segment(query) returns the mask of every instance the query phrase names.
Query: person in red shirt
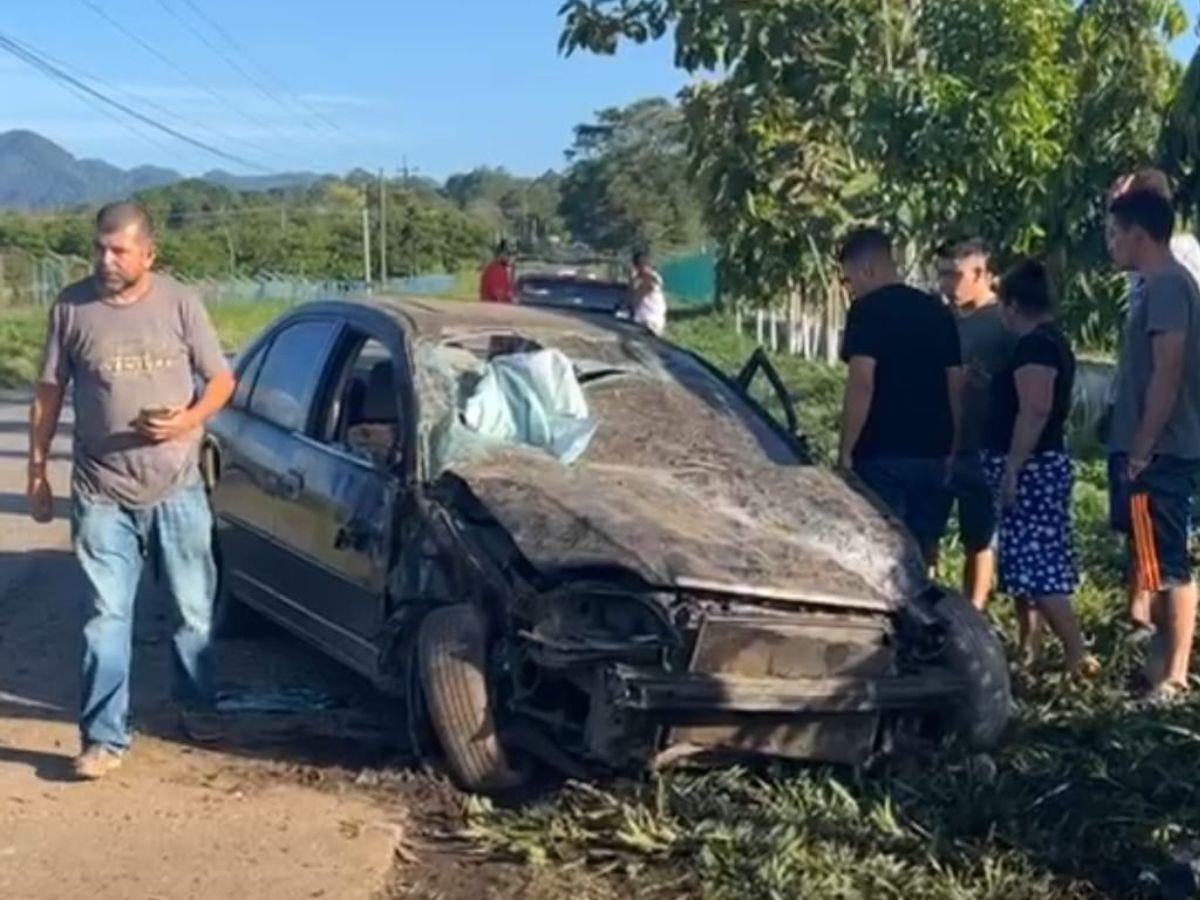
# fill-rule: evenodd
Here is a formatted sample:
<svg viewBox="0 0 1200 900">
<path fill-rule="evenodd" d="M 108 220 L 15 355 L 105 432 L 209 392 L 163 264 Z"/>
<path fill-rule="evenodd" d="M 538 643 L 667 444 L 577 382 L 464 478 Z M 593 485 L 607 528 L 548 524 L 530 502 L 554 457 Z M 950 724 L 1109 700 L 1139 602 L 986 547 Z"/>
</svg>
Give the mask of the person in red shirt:
<svg viewBox="0 0 1200 900">
<path fill-rule="evenodd" d="M 486 302 L 513 303 L 515 299 L 515 294 L 511 270 L 511 255 L 506 242 L 501 242 L 497 247 L 495 257 L 483 270 L 480 285 L 480 300 Z"/>
</svg>

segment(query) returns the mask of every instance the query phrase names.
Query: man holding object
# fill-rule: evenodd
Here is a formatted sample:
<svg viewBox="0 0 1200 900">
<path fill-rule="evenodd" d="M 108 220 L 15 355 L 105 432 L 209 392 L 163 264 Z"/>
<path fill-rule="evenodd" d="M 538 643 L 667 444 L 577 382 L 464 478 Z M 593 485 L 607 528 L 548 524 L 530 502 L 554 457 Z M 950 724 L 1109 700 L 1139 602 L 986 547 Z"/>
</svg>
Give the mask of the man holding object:
<svg viewBox="0 0 1200 900">
<path fill-rule="evenodd" d="M 192 292 L 170 278 L 152 273 L 155 250 L 150 218 L 133 202 L 107 205 L 97 216 L 93 276 L 65 288 L 51 311 L 42 367 L 31 411 L 28 493 L 31 514 L 38 523 L 51 521 L 54 497 L 45 467 L 68 384 L 72 386 L 75 421 L 71 519 L 74 550 L 89 586 L 80 723 L 83 748 L 74 765 L 80 778 L 95 779 L 118 767 L 130 741 L 128 726 L 130 659 L 134 604 L 145 556 L 154 553 L 182 621 L 172 645 L 177 698 L 187 707 L 203 707 L 211 701 L 209 635 L 217 575 L 212 550 L 212 519 L 197 463 L 203 425 L 227 403 L 235 382 L 201 302 Z"/>
</svg>

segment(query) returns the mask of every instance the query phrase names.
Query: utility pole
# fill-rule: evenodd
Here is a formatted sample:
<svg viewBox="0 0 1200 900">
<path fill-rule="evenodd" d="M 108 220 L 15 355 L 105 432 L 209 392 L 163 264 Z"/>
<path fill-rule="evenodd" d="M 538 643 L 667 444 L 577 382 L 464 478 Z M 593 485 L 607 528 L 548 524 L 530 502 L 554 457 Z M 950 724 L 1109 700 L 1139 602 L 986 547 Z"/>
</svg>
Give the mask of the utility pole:
<svg viewBox="0 0 1200 900">
<path fill-rule="evenodd" d="M 362 218 L 363 263 L 364 281 L 369 290 L 371 283 L 371 263 L 369 214 L 367 190 L 364 186 L 362 197 L 361 219 Z"/>
<path fill-rule="evenodd" d="M 386 289 L 388 276 L 387 271 L 387 228 L 386 205 L 386 186 L 384 170 L 380 168 L 379 173 L 380 207 L 380 243 L 379 247 L 380 267 L 380 282 L 382 287 Z"/>
</svg>

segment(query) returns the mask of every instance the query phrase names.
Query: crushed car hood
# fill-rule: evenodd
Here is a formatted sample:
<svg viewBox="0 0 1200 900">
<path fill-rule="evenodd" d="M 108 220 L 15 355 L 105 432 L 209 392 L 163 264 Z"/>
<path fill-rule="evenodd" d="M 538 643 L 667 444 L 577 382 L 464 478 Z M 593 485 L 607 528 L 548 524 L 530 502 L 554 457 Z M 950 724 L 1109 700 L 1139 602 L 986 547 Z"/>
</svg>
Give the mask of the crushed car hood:
<svg viewBox="0 0 1200 900">
<path fill-rule="evenodd" d="M 580 568 L 620 568 L 652 585 L 891 609 L 926 586 L 919 550 L 897 522 L 830 471 L 810 466 L 748 465 L 731 470 L 651 468 L 594 463 L 565 466 L 541 453 L 511 446 L 476 459 L 455 461 L 446 474 L 461 481 L 504 529 L 528 562 L 546 577 Z"/>
</svg>

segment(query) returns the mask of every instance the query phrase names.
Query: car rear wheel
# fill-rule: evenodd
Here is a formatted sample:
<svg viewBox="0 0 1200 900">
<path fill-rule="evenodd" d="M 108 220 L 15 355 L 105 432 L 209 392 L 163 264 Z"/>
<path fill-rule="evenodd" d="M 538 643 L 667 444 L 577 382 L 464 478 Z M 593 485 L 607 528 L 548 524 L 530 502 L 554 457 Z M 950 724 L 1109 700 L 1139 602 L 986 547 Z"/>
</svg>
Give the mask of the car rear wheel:
<svg viewBox="0 0 1200 900">
<path fill-rule="evenodd" d="M 947 594 L 938 601 L 933 610 L 946 628 L 945 657 L 948 666 L 964 681 L 966 694 L 963 702 L 953 714 L 953 727 L 971 749 L 983 751 L 991 749 L 997 745 L 1009 725 L 1013 705 L 1008 667 L 1003 648 L 985 618 L 968 601 L 956 594 Z"/>
<path fill-rule="evenodd" d="M 516 787 L 521 780 L 511 767 L 498 735 L 487 683 L 487 624 L 481 611 L 470 603 L 437 608 L 422 620 L 418 641 L 418 662 L 428 713 L 445 755 L 453 778 L 463 789 L 484 793 L 493 793 Z"/>
</svg>

